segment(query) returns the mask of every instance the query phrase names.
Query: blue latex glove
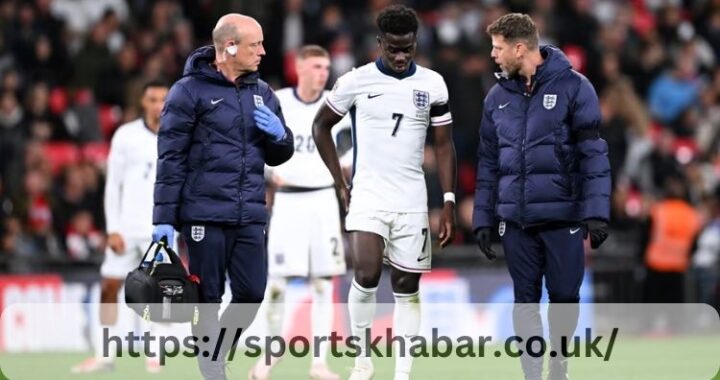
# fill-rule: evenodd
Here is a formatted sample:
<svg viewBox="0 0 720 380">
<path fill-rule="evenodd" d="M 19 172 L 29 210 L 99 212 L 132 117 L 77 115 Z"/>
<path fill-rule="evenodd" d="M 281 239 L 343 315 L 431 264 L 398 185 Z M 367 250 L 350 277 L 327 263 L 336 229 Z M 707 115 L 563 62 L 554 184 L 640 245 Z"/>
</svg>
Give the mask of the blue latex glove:
<svg viewBox="0 0 720 380">
<path fill-rule="evenodd" d="M 273 137 L 275 141 L 279 141 L 285 138 L 286 132 L 279 117 L 274 113 L 265 105 L 261 105 L 254 110 L 254 119 L 258 128 Z"/>
<path fill-rule="evenodd" d="M 160 225 L 155 225 L 152 234 L 152 240 L 159 243 L 162 238 L 168 239 L 166 241 L 169 246 L 171 246 L 173 241 L 174 235 L 174 229 L 172 225 L 166 224 L 158 224 Z"/>
</svg>

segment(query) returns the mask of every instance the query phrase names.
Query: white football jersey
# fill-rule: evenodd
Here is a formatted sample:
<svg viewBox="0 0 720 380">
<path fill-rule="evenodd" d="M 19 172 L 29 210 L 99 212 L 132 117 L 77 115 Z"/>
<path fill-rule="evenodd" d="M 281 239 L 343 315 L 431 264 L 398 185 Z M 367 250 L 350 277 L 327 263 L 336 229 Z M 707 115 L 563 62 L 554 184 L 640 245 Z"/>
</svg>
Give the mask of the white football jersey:
<svg viewBox="0 0 720 380">
<path fill-rule="evenodd" d="M 298 96 L 295 88 L 284 88 L 274 92 L 279 100 L 287 126 L 292 130 L 294 136 L 295 152 L 291 159 L 281 165 L 271 168 L 272 174 L 280 179 L 283 185 L 311 188 L 333 186 L 333 177 L 318 154 L 312 134 L 312 123 L 317 112 L 328 94 L 325 90 L 318 99 L 311 103 L 303 102 Z M 333 128 L 333 134 L 346 127 L 342 121 Z"/>
<path fill-rule="evenodd" d="M 157 144 L 157 135 L 146 126 L 143 119 L 139 119 L 120 126 L 112 138 L 108 161 L 107 176 L 104 199 L 106 222 L 107 233 L 118 232 L 126 239 L 131 238 L 147 238 L 151 236 L 153 227 L 152 220 L 154 183 L 156 178 Z"/>
<path fill-rule="evenodd" d="M 413 64 L 403 76 L 396 75 L 383 68 L 379 60 L 356 69 L 340 77 L 326 100 L 326 104 L 339 115 L 350 113 L 353 131 L 354 165 L 351 195 L 351 209 L 373 210 L 395 212 L 427 212 L 427 194 L 423 170 L 424 147 L 428 125 L 441 126 L 451 124 L 452 120 L 448 105 L 448 91 L 443 78 L 432 70 Z"/>
</svg>

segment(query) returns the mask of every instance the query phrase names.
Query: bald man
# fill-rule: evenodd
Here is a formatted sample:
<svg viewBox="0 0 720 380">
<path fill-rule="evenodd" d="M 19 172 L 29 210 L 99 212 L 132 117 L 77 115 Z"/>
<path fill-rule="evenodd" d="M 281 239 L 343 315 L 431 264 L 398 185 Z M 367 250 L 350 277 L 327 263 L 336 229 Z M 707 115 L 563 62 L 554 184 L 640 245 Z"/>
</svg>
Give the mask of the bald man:
<svg viewBox="0 0 720 380">
<path fill-rule="evenodd" d="M 152 239 L 172 241 L 175 229 L 181 231 L 189 250 L 189 271 L 200 278 L 201 309 L 198 323 L 193 326 L 193 335 L 200 337 L 209 336 L 209 342 L 198 342 L 201 353 L 207 351 L 212 355 L 198 357 L 200 371 L 205 379 L 225 379 L 224 358 L 229 349 L 228 344 L 237 328 L 246 328 L 252 321 L 265 292 L 267 273 L 265 250 L 265 228 L 266 222 L 264 165 L 276 166 L 290 159 L 294 151 L 292 131 L 286 127 L 278 99 L 266 82 L 260 80 L 257 70 L 264 53 L 262 27 L 252 18 L 238 14 L 229 14 L 221 17 L 213 31 L 213 46 L 201 47 L 192 53 L 185 64 L 184 75 L 170 89 L 161 117 L 158 144 L 157 178 L 155 183 Z M 226 272 L 230 280 L 232 302 L 218 321 L 219 306 L 224 292 Z M 219 350 L 215 350 L 215 339 L 226 343 Z M 221 327 L 227 327 L 225 340 L 220 337 Z"/>
</svg>

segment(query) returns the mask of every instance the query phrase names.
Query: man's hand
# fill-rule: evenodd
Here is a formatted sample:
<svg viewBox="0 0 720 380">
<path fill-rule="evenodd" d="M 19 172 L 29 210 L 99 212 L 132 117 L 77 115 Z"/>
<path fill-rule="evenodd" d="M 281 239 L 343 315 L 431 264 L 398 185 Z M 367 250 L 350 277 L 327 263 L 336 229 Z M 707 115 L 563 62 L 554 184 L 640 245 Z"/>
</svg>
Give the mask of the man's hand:
<svg viewBox="0 0 720 380">
<path fill-rule="evenodd" d="M 154 227 L 152 235 L 153 242 L 159 243 L 161 239 L 165 238 L 168 245 L 172 245 L 174 240 L 173 241 L 174 235 L 174 229 L 172 225 L 166 224 L 159 224 Z"/>
<path fill-rule="evenodd" d="M 475 237 L 477 244 L 479 248 L 490 261 L 494 261 L 497 257 L 495 252 L 491 249 L 491 237 L 492 229 L 489 227 L 485 227 L 477 230 Z"/>
<path fill-rule="evenodd" d="M 440 244 L 441 248 L 443 248 L 453 241 L 455 237 L 455 228 L 456 224 L 455 215 L 455 203 L 451 202 L 445 202 L 441 213 L 440 224 L 440 230 L 439 234 Z"/>
<path fill-rule="evenodd" d="M 589 219 L 583 222 L 585 223 L 584 239 L 590 237 L 590 243 L 592 249 L 596 249 L 605 241 L 608 236 L 608 224 L 604 221 L 596 219 Z"/>
<path fill-rule="evenodd" d="M 281 121 L 279 117 L 274 113 L 265 105 L 261 105 L 254 110 L 253 114 L 257 127 L 266 133 L 272 136 L 275 141 L 280 141 L 285 137 L 286 133 Z"/>
<path fill-rule="evenodd" d="M 110 233 L 108 236 L 107 243 L 108 247 L 116 254 L 121 255 L 125 252 L 125 246 L 124 241 L 122 237 L 119 233 Z"/>
<path fill-rule="evenodd" d="M 343 213 L 346 215 L 349 211 L 349 207 L 351 196 L 350 190 L 348 186 L 344 183 L 340 185 L 336 185 L 337 190 L 339 195 Z"/>
</svg>

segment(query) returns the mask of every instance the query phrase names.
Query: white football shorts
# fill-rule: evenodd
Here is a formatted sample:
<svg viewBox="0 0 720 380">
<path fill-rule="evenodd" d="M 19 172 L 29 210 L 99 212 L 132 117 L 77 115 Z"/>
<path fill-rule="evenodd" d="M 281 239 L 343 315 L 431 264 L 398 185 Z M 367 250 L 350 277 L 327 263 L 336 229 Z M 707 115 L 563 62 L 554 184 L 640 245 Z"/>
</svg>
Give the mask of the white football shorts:
<svg viewBox="0 0 720 380">
<path fill-rule="evenodd" d="M 418 273 L 429 272 L 431 268 L 431 254 L 432 250 L 428 214 L 424 213 L 402 213 L 379 211 L 357 211 L 352 208 L 346 218 L 346 230 L 351 231 L 362 231 L 374 233 L 384 238 L 385 247 L 383 260 L 385 264 L 390 265 L 402 271 Z"/>
<path fill-rule="evenodd" d="M 298 192 L 276 192 L 268 234 L 268 273 L 270 277 L 287 277 L 291 276 L 312 277 L 323 277 L 340 275 L 346 272 L 345 254 L 340 221 L 339 207 L 334 188 L 331 187 L 317 190 Z"/>
<path fill-rule="evenodd" d="M 122 254 L 117 254 L 108 247 L 106 248 L 103 262 L 100 269 L 101 276 L 105 278 L 120 279 L 124 280 L 129 272 L 133 270 L 139 266 L 141 258 L 153 240 L 149 237 L 145 239 L 129 238 L 124 238 L 125 250 Z"/>
</svg>

